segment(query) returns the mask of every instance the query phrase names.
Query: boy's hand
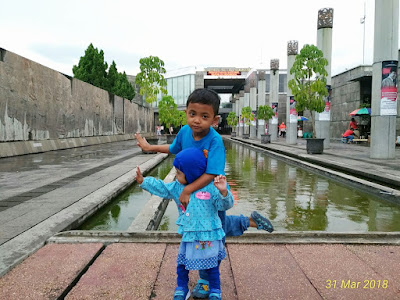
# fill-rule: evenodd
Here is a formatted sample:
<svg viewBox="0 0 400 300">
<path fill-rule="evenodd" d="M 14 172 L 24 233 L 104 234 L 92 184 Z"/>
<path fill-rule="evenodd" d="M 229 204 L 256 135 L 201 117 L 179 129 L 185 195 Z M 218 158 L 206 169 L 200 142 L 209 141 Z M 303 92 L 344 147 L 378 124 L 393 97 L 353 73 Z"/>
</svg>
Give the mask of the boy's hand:
<svg viewBox="0 0 400 300">
<path fill-rule="evenodd" d="M 190 199 L 190 193 L 186 191 L 185 192 L 185 187 L 179 197 L 179 200 L 182 205 L 185 208 L 182 210 L 186 210 L 188 204 Z"/>
<path fill-rule="evenodd" d="M 139 166 L 137 166 L 136 175 L 136 181 L 140 184 L 142 184 L 144 180 L 144 178 L 140 170 Z"/>
<path fill-rule="evenodd" d="M 135 135 L 137 141 L 137 145 L 143 150 L 146 151 L 150 151 L 151 145 L 147 142 L 146 138 L 141 137 L 140 133 L 138 131 Z"/>
<path fill-rule="evenodd" d="M 225 197 L 227 196 L 227 184 L 226 177 L 222 175 L 219 175 L 214 178 L 214 183 L 215 187 L 219 190 L 221 194 Z"/>
</svg>

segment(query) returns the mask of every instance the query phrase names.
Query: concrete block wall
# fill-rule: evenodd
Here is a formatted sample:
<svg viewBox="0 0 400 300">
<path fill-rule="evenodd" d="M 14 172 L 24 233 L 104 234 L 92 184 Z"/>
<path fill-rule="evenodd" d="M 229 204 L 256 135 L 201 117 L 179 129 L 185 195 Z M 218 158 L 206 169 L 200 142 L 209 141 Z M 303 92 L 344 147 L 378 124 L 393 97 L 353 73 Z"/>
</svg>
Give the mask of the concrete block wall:
<svg viewBox="0 0 400 300">
<path fill-rule="evenodd" d="M 0 49 L 0 142 L 57 140 L 61 139 L 132 134 L 137 131 L 148 132 L 152 131 L 153 115 L 151 109 L 111 94 L 106 91 L 65 75 L 4 49 Z"/>
<path fill-rule="evenodd" d="M 359 81 L 348 81 L 344 79 L 339 76 L 332 78 L 332 86 L 335 86 L 332 90 L 331 113 L 331 122 L 330 126 L 331 132 L 331 138 L 340 138 L 344 132 L 346 130 L 351 119 L 350 112 L 358 108 L 359 108 L 361 100 L 360 97 L 360 85 Z M 343 77 L 346 77 L 346 73 L 344 75 Z"/>
</svg>

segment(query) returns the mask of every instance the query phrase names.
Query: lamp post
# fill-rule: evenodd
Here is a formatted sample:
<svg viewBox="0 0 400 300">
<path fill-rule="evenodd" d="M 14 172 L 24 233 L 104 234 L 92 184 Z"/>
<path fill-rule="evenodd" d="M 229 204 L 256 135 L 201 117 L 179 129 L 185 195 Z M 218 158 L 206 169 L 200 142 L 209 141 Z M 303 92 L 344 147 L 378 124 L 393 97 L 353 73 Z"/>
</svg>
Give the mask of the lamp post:
<svg viewBox="0 0 400 300">
<path fill-rule="evenodd" d="M 365 49 L 365 27 L 366 11 L 366 4 L 364 0 L 364 16 L 360 19 L 360 23 L 363 24 L 363 65 L 364 65 Z"/>
</svg>

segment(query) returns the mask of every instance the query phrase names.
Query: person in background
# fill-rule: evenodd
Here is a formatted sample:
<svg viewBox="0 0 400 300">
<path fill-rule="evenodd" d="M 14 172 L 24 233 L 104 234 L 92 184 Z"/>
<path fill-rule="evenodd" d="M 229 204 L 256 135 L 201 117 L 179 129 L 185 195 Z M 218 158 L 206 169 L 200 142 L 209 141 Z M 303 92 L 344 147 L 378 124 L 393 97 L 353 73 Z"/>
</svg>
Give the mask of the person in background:
<svg viewBox="0 0 400 300">
<path fill-rule="evenodd" d="M 302 138 L 303 136 L 303 131 L 301 127 L 302 126 L 298 126 L 298 130 L 297 134 L 298 138 Z"/>
<path fill-rule="evenodd" d="M 152 177 L 143 177 L 138 166 L 136 173 L 136 180 L 144 190 L 163 198 L 173 199 L 178 206 L 179 216 L 176 222 L 178 226 L 178 232 L 182 237 L 177 259 L 177 284 L 173 300 L 187 300 L 190 294 L 188 287 L 189 277 L 189 270 L 203 270 L 208 274 L 209 292 L 208 299 L 215 300 L 221 299 L 221 293 L 219 264 L 226 256 L 223 240 L 225 235 L 221 221 L 218 215 L 218 211 L 225 211 L 233 207 L 234 200 L 232 194 L 227 187 L 226 177 L 222 175 L 216 176 L 212 182 L 200 189 L 191 193 L 189 203 L 185 209 L 178 198 L 186 185 L 193 182 L 206 172 L 207 160 L 203 153 L 200 149 L 192 147 L 183 150 L 176 155 L 173 164 L 176 169 L 176 180 L 170 183 L 165 183 L 160 179 L 156 179 Z"/>
<path fill-rule="evenodd" d="M 347 129 L 349 130 L 346 130 L 342 136 L 342 137 L 346 139 L 345 141 L 348 143 L 351 143 L 353 141 L 354 137 L 354 133 L 352 129 Z"/>
<path fill-rule="evenodd" d="M 282 122 L 279 127 L 280 135 L 280 136 L 285 137 L 286 133 L 286 126 L 284 122 Z"/>
<path fill-rule="evenodd" d="M 358 124 L 354 118 L 351 118 L 351 122 L 350 120 L 348 127 L 348 130 L 350 130 L 350 129 L 354 131 L 354 130 L 358 130 Z"/>
</svg>

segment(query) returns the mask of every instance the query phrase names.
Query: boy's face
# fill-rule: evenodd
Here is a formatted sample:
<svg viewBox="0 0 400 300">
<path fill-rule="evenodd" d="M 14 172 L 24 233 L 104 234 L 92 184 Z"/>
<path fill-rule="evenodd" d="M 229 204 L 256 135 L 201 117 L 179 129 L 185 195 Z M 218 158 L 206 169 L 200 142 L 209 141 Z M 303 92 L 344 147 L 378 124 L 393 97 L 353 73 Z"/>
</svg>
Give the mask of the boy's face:
<svg viewBox="0 0 400 300">
<path fill-rule="evenodd" d="M 207 134 L 210 128 L 213 124 L 217 124 L 218 120 L 218 116 L 214 116 L 214 111 L 211 105 L 204 104 L 198 103 L 189 103 L 186 110 L 187 123 L 192 130 L 194 135 L 202 136 Z"/>
<path fill-rule="evenodd" d="M 188 184 L 187 183 L 187 181 L 184 173 L 178 169 L 176 167 L 176 178 L 178 182 L 184 185 Z"/>
</svg>

